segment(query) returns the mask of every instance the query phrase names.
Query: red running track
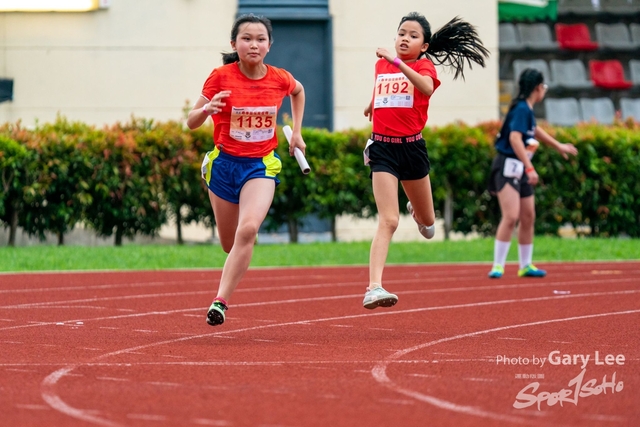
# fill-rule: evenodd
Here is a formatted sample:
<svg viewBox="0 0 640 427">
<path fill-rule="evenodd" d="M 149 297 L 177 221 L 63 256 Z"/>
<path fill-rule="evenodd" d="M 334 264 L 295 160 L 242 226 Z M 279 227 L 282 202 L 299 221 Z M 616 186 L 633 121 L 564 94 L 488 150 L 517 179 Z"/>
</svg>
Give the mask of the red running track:
<svg viewBox="0 0 640 427">
<path fill-rule="evenodd" d="M 391 266 L 385 270 L 385 288 L 398 294 L 400 303 L 389 309 L 364 310 L 361 305 L 368 274 L 366 267 L 251 269 L 234 295 L 225 325 L 210 328 L 204 319 L 221 271 L 104 272 L 0 275 L 0 413 L 2 426 L 254 426 L 258 427 L 357 426 L 640 426 L 640 357 L 640 262 L 541 264 L 549 273 L 546 279 L 516 278 L 513 264 L 501 280 L 487 280 L 487 264 Z"/>
</svg>

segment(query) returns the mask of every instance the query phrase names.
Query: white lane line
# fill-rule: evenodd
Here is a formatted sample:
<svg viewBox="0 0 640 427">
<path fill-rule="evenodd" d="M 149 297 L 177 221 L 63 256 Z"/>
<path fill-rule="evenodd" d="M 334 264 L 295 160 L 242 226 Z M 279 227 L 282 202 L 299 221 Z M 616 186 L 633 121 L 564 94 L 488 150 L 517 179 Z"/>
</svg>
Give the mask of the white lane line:
<svg viewBox="0 0 640 427">
<path fill-rule="evenodd" d="M 181 387 L 185 385 L 180 383 L 162 382 L 147 382 L 146 384 L 157 386 L 176 387 Z"/>
<path fill-rule="evenodd" d="M 183 296 L 189 296 L 211 294 L 211 291 L 191 291 L 187 292 L 174 292 L 158 293 L 129 295 L 123 295 L 108 297 L 98 297 L 60 301 L 51 301 L 27 303 L 4 306 L 0 306 L 0 309 L 31 309 L 41 307 L 57 306 L 61 304 L 70 304 L 92 302 L 120 301 L 125 300 L 136 300 L 148 298 L 159 298 Z"/>
<path fill-rule="evenodd" d="M 496 339 L 505 340 L 516 340 L 525 341 L 528 340 L 523 338 L 507 337 L 499 337 Z"/>
<path fill-rule="evenodd" d="M 554 283 L 540 282 L 537 284 L 529 284 L 507 285 L 491 286 L 472 288 L 446 288 L 431 290 L 422 290 L 398 292 L 398 294 L 416 294 L 453 291 L 453 292 L 475 290 L 494 290 L 504 288 L 525 288 L 532 287 L 537 288 L 541 286 L 554 286 Z M 234 308 L 248 307 L 270 305 L 278 305 L 288 303 L 292 303 L 333 300 L 342 299 L 349 299 L 362 296 L 359 294 L 353 294 L 351 295 L 346 295 L 292 299 L 288 300 L 265 301 L 253 303 L 248 303 L 234 304 Z M 67 322 L 86 321 L 96 320 L 97 321 L 141 317 L 154 315 L 157 316 L 204 310 L 201 306 L 197 308 L 181 309 L 162 311 L 156 311 L 123 315 L 118 315 L 84 319 L 67 320 Z M 25 324 L 0 328 L 0 331 L 29 327 L 54 325 L 57 322 L 39 322 L 35 324 Z M 586 295 L 584 294 L 576 294 L 574 295 L 554 295 L 553 298 L 571 297 L 577 295 Z M 629 291 L 618 291 L 621 292 L 639 292 L 634 289 Z M 631 281 L 635 279 L 626 279 L 623 281 Z M 598 285 L 604 281 L 597 281 Z M 144 297 L 145 295 L 139 296 Z"/>
<path fill-rule="evenodd" d="M 229 426 L 232 424 L 228 421 L 224 420 L 214 420 L 198 418 L 195 418 L 190 421 L 195 424 L 209 426 L 217 426 L 222 427 Z"/>
<path fill-rule="evenodd" d="M 79 286 L 75 287 L 71 286 L 58 287 L 36 288 L 0 289 L 0 294 L 5 293 L 36 293 L 41 294 L 46 292 L 77 291 L 89 291 L 124 288 L 125 289 L 133 289 L 149 287 L 170 286 L 176 286 L 181 287 L 188 285 L 200 284 L 210 288 L 211 279 L 204 279 L 186 280 L 181 279 L 172 281 L 152 282 L 133 282 L 118 284 L 114 284 Z M 325 281 L 333 278 L 333 276 L 327 275 L 312 275 L 310 276 L 305 276 L 305 280 L 321 280 L 321 282 L 312 284 L 300 285 L 291 285 L 245 288 L 238 289 L 234 292 L 248 292 L 292 290 L 309 289 L 325 287 L 329 282 L 333 286 L 362 286 L 363 280 L 348 281 L 335 283 Z M 269 280 L 275 283 L 290 281 L 294 282 L 298 280 L 300 276 L 292 275 L 284 276 L 269 276 Z M 242 282 L 247 283 L 255 282 L 264 283 L 264 277 L 245 277 Z"/>
<path fill-rule="evenodd" d="M 160 415 L 144 414 L 127 414 L 127 418 L 140 420 L 149 421 L 166 421 L 168 418 L 165 416 Z"/>
<path fill-rule="evenodd" d="M 391 390 L 413 398 L 433 405 L 439 408 L 474 416 L 493 419 L 504 422 L 511 422 L 521 424 L 531 424 L 531 421 L 525 418 L 487 411 L 477 407 L 451 402 L 440 398 L 402 387 L 392 381 L 386 374 L 387 366 L 407 354 L 429 347 L 443 343 L 512 329 L 581 320 L 640 313 L 640 309 L 616 312 L 602 313 L 538 321 L 527 323 L 498 327 L 444 338 L 403 349 L 377 363 L 371 371 L 372 376 L 377 382 Z"/>
<path fill-rule="evenodd" d="M 97 380 L 109 381 L 124 382 L 128 382 L 131 380 L 129 379 L 122 378 L 108 377 L 96 377 Z"/>
<path fill-rule="evenodd" d="M 378 401 L 378 402 L 387 404 L 398 405 L 415 405 L 416 402 L 414 400 L 396 399 L 391 399 L 381 398 L 376 400 Z"/>
<path fill-rule="evenodd" d="M 302 365 L 319 364 L 317 365 L 350 364 L 363 364 L 368 365 L 380 362 L 376 359 L 367 359 L 363 360 L 314 360 L 292 361 L 285 360 L 269 361 L 230 361 L 226 360 L 218 361 L 171 361 L 149 362 L 88 362 L 80 364 L 85 367 L 123 367 L 128 368 L 132 367 L 153 366 L 169 367 L 176 366 L 199 367 L 227 366 L 230 367 L 265 366 Z M 60 366 L 60 363 L 31 363 L 21 362 L 19 363 L 10 363 L 0 364 L 0 367 L 19 366 L 54 367 Z M 400 360 L 393 363 L 402 364 L 425 364 L 432 363 L 432 360 Z M 483 359 L 461 359 L 457 361 L 488 361 Z M 73 376 L 76 374 L 68 374 L 64 376 Z"/>
<path fill-rule="evenodd" d="M 94 318 L 66 320 L 70 323 L 81 321 L 85 322 L 110 320 L 141 317 L 165 315 L 180 313 L 187 311 L 198 311 L 205 310 L 201 307 L 196 308 L 180 309 L 164 311 L 155 311 L 124 315 L 118 315 Z M 503 300 L 507 303 L 518 301 L 527 302 L 579 297 L 588 296 L 611 295 L 620 295 L 640 293 L 640 290 L 627 290 L 623 291 L 602 292 L 565 295 L 555 295 L 551 296 L 527 298 L 519 300 L 515 299 Z M 357 294 L 355 295 L 349 295 L 329 297 L 322 297 L 304 298 L 253 303 L 234 304 L 234 308 L 240 308 L 256 306 L 275 305 L 323 300 L 351 298 L 361 295 Z M 496 303 L 490 302 L 488 303 L 471 303 L 454 306 L 444 306 L 429 308 L 420 308 L 407 311 L 397 311 L 387 312 L 390 314 L 430 310 L 456 308 L 463 308 L 476 305 L 479 306 Z M 0 328 L 0 331 L 39 326 L 51 326 L 60 322 L 41 322 L 36 324 L 20 325 Z M 377 312 L 360 315 L 355 315 L 361 317 L 382 315 L 386 313 Z M 295 324 L 301 325 L 310 324 L 309 321 L 299 321 Z M 390 331 L 393 329 L 375 328 L 370 329 L 386 330 Z M 106 329 L 120 329 L 113 327 L 100 327 Z M 335 319 L 346 319 L 343 317 L 338 317 Z M 277 326 L 277 324 L 266 325 L 268 326 Z"/>
<path fill-rule="evenodd" d="M 7 289 L 0 290 L 0 294 L 13 293 L 36 293 L 41 294 L 47 292 L 78 291 L 89 291 L 124 288 L 139 288 L 161 286 L 185 285 L 197 283 L 205 284 L 209 284 L 210 280 L 197 279 L 192 281 L 179 280 L 162 282 L 139 282 L 115 284 L 95 285 L 69 286 L 37 288 L 29 288 Z"/>
<path fill-rule="evenodd" d="M 413 294 L 480 291 L 487 290 L 496 291 L 494 290 L 551 287 L 564 285 L 573 286 L 595 284 L 600 285 L 609 283 L 620 284 L 627 282 L 637 283 L 638 278 L 619 278 L 606 280 L 599 279 L 575 281 L 555 281 L 547 280 L 536 283 L 532 282 L 512 284 L 445 288 L 412 290 L 406 291 L 398 291 L 397 293 L 402 295 Z M 172 292 L 114 296 L 110 297 L 97 297 L 73 300 L 37 302 L 0 306 L 0 309 L 14 309 L 33 308 L 41 306 L 48 306 L 62 304 L 71 304 L 87 302 L 130 300 L 149 298 L 160 298 L 182 296 L 189 296 L 205 294 L 210 294 L 212 291 L 189 291 L 185 292 Z M 278 290 L 319 288 L 326 288 L 326 283 L 314 285 L 301 285 L 274 287 L 262 289 L 271 291 Z M 234 292 L 250 291 L 247 288 L 241 288 Z M 264 302 L 251 303 L 254 305 L 260 305 Z M 253 288 L 254 292 L 263 288 Z M 399 280 L 398 283 L 407 283 L 403 280 Z M 424 281 L 420 280 L 419 283 L 424 286 Z M 355 284 L 349 283 L 348 286 L 352 286 Z M 332 284 L 332 288 L 338 285 Z M 460 281 L 456 277 L 455 281 Z M 359 292 L 358 296 L 363 295 Z"/>
<path fill-rule="evenodd" d="M 564 299 L 634 294 L 640 292 L 640 291 L 620 291 L 565 295 L 518 299 L 511 299 L 476 303 L 458 304 L 443 306 L 380 312 L 296 321 L 226 330 L 215 332 L 171 339 L 114 351 L 97 357 L 91 360 L 95 361 L 126 353 L 133 353 L 138 350 L 195 339 L 204 338 L 219 337 L 226 334 L 253 331 L 277 327 L 308 325 L 312 323 L 335 321 L 340 321 L 348 319 L 370 318 L 376 316 L 403 315 L 409 313 L 466 308 L 470 308 L 517 303 L 547 301 L 553 299 Z M 101 418 L 80 409 L 70 406 L 57 395 L 56 386 L 60 379 L 79 367 L 87 364 L 87 362 L 70 365 L 55 371 L 46 377 L 41 384 L 41 396 L 52 408 L 73 418 L 111 427 L 120 425 L 109 420 Z"/>
<path fill-rule="evenodd" d="M 160 311 L 154 311 L 141 313 L 117 315 L 108 316 L 93 318 L 67 320 L 68 323 L 80 321 L 86 322 L 91 321 L 99 321 L 123 319 L 151 316 L 169 315 L 195 311 L 201 311 L 204 313 L 206 309 L 202 307 L 182 309 Z M 256 303 L 233 304 L 233 308 L 243 308 L 256 306 L 275 305 L 279 305 L 289 303 L 293 303 L 317 301 L 324 301 L 334 299 L 348 299 L 361 296 L 359 294 L 347 295 L 327 297 L 316 297 L 285 300 L 267 301 Z M 5 327 L 0 327 L 0 331 L 18 329 L 39 326 L 50 326 L 62 322 L 40 322 L 36 324 L 27 324 Z M 114 327 L 100 327 L 106 329 L 121 329 Z M 196 315 L 199 317 L 202 315 Z"/>
<path fill-rule="evenodd" d="M 15 407 L 19 409 L 38 410 L 51 410 L 51 407 L 46 405 L 30 404 L 16 404 Z"/>
<path fill-rule="evenodd" d="M 581 416 L 582 418 L 586 419 L 602 421 L 617 422 L 628 422 L 629 420 L 628 418 L 619 416 L 611 415 L 586 414 Z"/>
</svg>

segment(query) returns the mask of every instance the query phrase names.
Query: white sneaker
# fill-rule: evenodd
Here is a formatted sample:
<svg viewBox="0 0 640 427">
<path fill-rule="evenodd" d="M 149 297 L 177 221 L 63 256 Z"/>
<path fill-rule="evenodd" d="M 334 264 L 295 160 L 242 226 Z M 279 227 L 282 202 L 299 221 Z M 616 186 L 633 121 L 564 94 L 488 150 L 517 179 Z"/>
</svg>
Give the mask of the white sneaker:
<svg viewBox="0 0 640 427">
<path fill-rule="evenodd" d="M 414 213 L 411 202 L 407 202 L 406 206 L 408 211 L 411 215 L 415 222 L 417 223 L 420 234 L 427 239 L 433 238 L 435 234 L 435 222 L 432 226 L 427 226 L 419 223 L 416 219 Z"/>
<path fill-rule="evenodd" d="M 385 307 L 390 307 L 396 304 L 398 300 L 397 296 L 388 292 L 382 287 L 377 287 L 371 290 L 367 289 L 363 302 L 364 308 L 370 309 L 374 309 L 380 306 Z"/>
</svg>

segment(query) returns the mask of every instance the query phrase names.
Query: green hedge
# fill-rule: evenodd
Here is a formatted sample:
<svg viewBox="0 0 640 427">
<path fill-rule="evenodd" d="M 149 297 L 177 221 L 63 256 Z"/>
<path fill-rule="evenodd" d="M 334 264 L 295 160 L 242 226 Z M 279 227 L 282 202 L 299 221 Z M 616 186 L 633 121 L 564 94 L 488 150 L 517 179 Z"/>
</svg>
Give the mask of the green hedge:
<svg viewBox="0 0 640 427">
<path fill-rule="evenodd" d="M 17 225 L 24 228 L 31 235 L 44 238 L 46 232 L 56 234 L 61 245 L 66 234 L 82 221 L 101 236 L 113 236 L 116 244 L 137 234 L 154 236 L 169 219 L 180 225 L 196 221 L 212 227 L 214 222 L 206 190 L 200 177 L 200 164 L 204 153 L 212 147 L 211 127 L 205 126 L 192 132 L 178 122 L 157 122 L 135 118 L 102 129 L 60 118 L 29 131 L 19 123 L 0 126 L 0 166 L 2 182 L 0 197 L 0 222 L 11 228 L 10 241 L 12 245 Z M 546 128 L 561 141 L 576 144 L 579 156 L 565 160 L 556 152 L 546 147 L 541 148 L 533 159 L 541 180 L 536 189 L 537 216 L 536 229 L 537 234 L 556 234 L 561 226 L 568 224 L 597 236 L 640 235 L 640 126 L 632 121 L 609 127 L 587 124 L 572 128 Z M 376 214 L 368 168 L 363 165 L 362 151 L 371 129 L 330 132 L 325 130 L 304 128 L 303 136 L 307 144 L 307 158 L 312 170 L 309 176 L 302 175 L 294 159 L 288 155 L 286 140 L 280 131 L 278 152 L 283 161 L 281 181 L 266 223 L 271 229 L 287 224 L 293 242 L 297 240 L 298 227 L 305 216 L 312 214 L 332 220 L 341 213 L 368 217 Z M 493 140 L 501 123 L 489 122 L 474 127 L 459 123 L 424 130 L 432 166 L 431 178 L 437 215 L 445 219 L 446 232 L 493 234 L 500 217 L 496 199 L 488 194 L 486 187 L 491 162 L 494 155 Z M 401 191 L 400 206 L 407 200 Z M 178 242 L 183 241 L 178 227 Z"/>
</svg>

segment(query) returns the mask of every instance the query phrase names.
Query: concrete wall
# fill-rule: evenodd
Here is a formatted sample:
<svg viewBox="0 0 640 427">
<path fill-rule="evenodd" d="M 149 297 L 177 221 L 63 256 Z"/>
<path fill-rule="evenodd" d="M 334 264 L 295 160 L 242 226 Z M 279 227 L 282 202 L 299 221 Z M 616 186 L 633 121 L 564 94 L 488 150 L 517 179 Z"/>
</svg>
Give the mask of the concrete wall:
<svg viewBox="0 0 640 427">
<path fill-rule="evenodd" d="M 14 101 L 0 104 L 0 123 L 21 120 L 25 125 L 53 121 L 58 113 L 69 118 L 99 125 L 128 120 L 131 115 L 160 120 L 181 119 L 186 102 L 193 103 L 211 69 L 221 64 L 220 51 L 229 51 L 229 33 L 237 8 L 237 1 L 231 0 L 112 0 L 110 8 L 86 13 L 0 13 L 0 77 L 14 78 Z M 376 47 L 382 46 L 393 50 L 395 32 L 401 16 L 414 10 L 424 13 L 435 31 L 457 14 L 477 25 L 483 41 L 493 54 L 486 69 L 468 71 L 466 81 L 452 81 L 452 75 L 440 68 L 441 88 L 433 95 L 429 124 L 443 124 L 458 120 L 473 123 L 498 117 L 497 5 L 495 0 L 416 1 L 412 0 L 368 0 L 363 8 L 361 2 L 350 0 L 330 0 L 330 11 L 333 21 L 334 59 L 334 121 L 336 129 L 361 128 L 368 124 L 362 113 L 371 96 Z"/>
</svg>

